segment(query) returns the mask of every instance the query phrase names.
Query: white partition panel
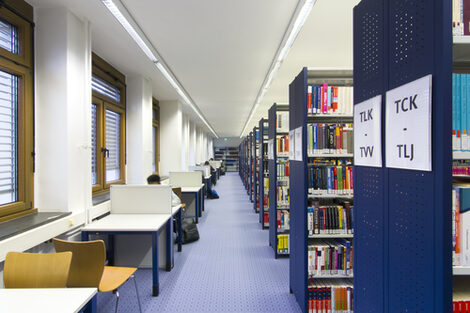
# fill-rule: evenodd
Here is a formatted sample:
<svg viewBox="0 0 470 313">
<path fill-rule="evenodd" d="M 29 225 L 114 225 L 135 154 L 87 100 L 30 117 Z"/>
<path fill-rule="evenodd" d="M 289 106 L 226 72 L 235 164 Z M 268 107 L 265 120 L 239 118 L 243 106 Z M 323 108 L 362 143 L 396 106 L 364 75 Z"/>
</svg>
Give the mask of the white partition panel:
<svg viewBox="0 0 470 313">
<path fill-rule="evenodd" d="M 171 214 L 171 187 L 163 185 L 111 185 L 111 213 L 120 214 Z"/>
<path fill-rule="evenodd" d="M 175 187 L 197 187 L 201 186 L 202 182 L 202 177 L 201 172 L 170 172 L 169 177 L 170 185 L 174 186 Z"/>
<path fill-rule="evenodd" d="M 221 161 L 217 161 L 213 160 L 215 161 L 209 161 L 209 164 L 216 169 L 220 167 L 221 167 Z"/>
<path fill-rule="evenodd" d="M 190 166 L 189 169 L 189 171 L 202 171 L 204 173 L 204 177 L 206 177 L 210 176 L 210 166 Z"/>
</svg>

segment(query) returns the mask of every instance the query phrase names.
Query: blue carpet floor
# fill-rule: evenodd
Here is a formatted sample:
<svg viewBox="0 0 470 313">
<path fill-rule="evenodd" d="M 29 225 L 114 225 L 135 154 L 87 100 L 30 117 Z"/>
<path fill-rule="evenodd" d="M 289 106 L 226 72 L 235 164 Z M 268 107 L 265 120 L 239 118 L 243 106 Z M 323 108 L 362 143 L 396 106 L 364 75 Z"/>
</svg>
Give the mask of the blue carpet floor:
<svg viewBox="0 0 470 313">
<path fill-rule="evenodd" d="M 237 173 L 228 173 L 220 179 L 215 187 L 221 199 L 205 200 L 205 209 L 198 225 L 200 240 L 184 246 L 181 253 L 175 252 L 175 266 L 171 272 L 160 271 L 160 296 L 151 297 L 151 283 L 152 277 L 150 269 L 139 269 L 136 275 L 143 312 L 280 312 L 284 313 L 301 312 L 293 295 L 289 293 L 288 259 L 274 259 L 272 249 L 268 244 L 268 230 L 262 230 L 247 194 Z M 120 299 L 118 312 L 138 313 L 133 282 L 130 281 L 120 288 Z M 111 293 L 98 295 L 98 312 L 114 312 L 115 298 Z"/>
</svg>

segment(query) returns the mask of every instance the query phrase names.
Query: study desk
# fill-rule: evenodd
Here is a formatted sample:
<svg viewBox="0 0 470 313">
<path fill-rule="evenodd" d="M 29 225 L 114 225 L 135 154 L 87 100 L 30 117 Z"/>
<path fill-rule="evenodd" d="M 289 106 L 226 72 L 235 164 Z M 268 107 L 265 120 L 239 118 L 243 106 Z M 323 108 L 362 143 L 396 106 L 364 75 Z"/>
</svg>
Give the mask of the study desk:
<svg viewBox="0 0 470 313">
<path fill-rule="evenodd" d="M 96 313 L 97 309 L 96 300 L 97 288 L 36 288 L 32 289 L 0 289 L 0 312 L 30 313 L 32 312 L 43 313 L 75 313 L 79 312 L 86 306 L 84 313 Z"/>
<path fill-rule="evenodd" d="M 113 265 L 114 261 L 114 235 L 118 235 L 123 234 L 128 235 L 132 234 L 136 235 L 149 234 L 152 236 L 152 265 L 153 279 L 152 296 L 158 296 L 159 292 L 158 263 L 158 234 L 161 228 L 165 225 L 167 226 L 167 242 L 166 269 L 171 271 L 171 263 L 172 253 L 171 255 L 172 239 L 171 233 L 172 227 L 172 214 L 111 214 L 99 220 L 87 225 L 82 228 L 82 241 L 88 241 L 90 234 L 102 234 L 109 235 L 108 265 Z"/>
<path fill-rule="evenodd" d="M 181 187 L 181 190 L 182 194 L 194 194 L 195 200 L 196 201 L 195 206 L 195 222 L 198 223 L 198 218 L 202 216 L 202 209 L 204 201 L 203 197 L 203 193 L 202 190 L 204 186 L 204 184 L 200 184 L 202 185 L 191 187 Z"/>
</svg>

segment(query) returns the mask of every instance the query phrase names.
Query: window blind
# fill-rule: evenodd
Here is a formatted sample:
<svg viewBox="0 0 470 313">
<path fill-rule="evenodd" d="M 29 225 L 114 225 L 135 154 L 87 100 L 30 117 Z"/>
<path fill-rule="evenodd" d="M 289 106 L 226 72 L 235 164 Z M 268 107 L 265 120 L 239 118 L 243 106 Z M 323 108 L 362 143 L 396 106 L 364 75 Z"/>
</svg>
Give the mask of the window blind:
<svg viewBox="0 0 470 313">
<path fill-rule="evenodd" d="M 94 104 L 92 104 L 92 139 L 91 137 L 92 143 L 92 185 L 96 185 L 98 182 L 97 157 L 97 106 Z"/>
<path fill-rule="evenodd" d="M 119 180 L 121 175 L 120 170 L 120 137 L 121 115 L 113 111 L 107 109 L 105 113 L 105 132 L 106 148 L 108 151 L 106 161 L 106 183 L 114 181 Z"/>
<path fill-rule="evenodd" d="M 2 71 L 0 71 L 0 205 L 17 201 L 17 161 L 17 118 L 18 96 L 18 77 Z"/>
<path fill-rule="evenodd" d="M 99 76 L 92 75 L 92 90 L 93 90 L 105 96 L 110 98 L 119 103 L 121 100 L 121 92 L 119 88 L 104 80 L 98 77 Z"/>
<path fill-rule="evenodd" d="M 19 54 L 19 49 L 20 45 L 19 44 L 18 31 L 17 27 L 16 27 L 9 23 L 5 21 L 0 19 L 0 47 L 7 50 L 8 51 L 15 54 Z"/>
</svg>

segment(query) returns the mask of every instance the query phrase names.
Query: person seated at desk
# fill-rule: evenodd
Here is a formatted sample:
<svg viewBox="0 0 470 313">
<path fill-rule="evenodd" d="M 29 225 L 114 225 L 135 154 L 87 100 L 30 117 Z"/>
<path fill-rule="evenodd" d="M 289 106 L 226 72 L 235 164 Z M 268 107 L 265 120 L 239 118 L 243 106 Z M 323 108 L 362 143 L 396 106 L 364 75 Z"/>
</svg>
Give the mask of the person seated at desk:
<svg viewBox="0 0 470 313">
<path fill-rule="evenodd" d="M 210 165 L 209 161 L 207 161 L 203 164 L 206 166 L 210 166 L 211 177 L 211 181 L 214 186 L 216 185 L 216 180 L 214 172 L 217 171 Z"/>
<path fill-rule="evenodd" d="M 147 179 L 148 184 L 150 185 L 155 184 L 160 185 L 160 176 L 155 174 L 151 174 Z M 172 191 L 172 207 L 176 206 L 181 204 L 181 201 L 179 197 Z"/>
<path fill-rule="evenodd" d="M 216 193 L 214 189 L 213 191 L 210 184 L 208 184 L 207 187 L 207 197 L 210 199 L 218 199 L 219 197 L 217 193 Z M 212 174 L 213 171 L 215 171 L 211 165 L 210 165 L 208 161 L 207 161 L 203 164 L 206 166 L 210 166 L 211 170 L 211 174 Z M 215 179 L 214 175 L 211 175 L 211 179 L 212 184 L 216 185 L 215 184 Z"/>
</svg>

